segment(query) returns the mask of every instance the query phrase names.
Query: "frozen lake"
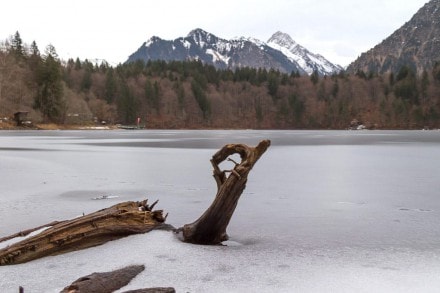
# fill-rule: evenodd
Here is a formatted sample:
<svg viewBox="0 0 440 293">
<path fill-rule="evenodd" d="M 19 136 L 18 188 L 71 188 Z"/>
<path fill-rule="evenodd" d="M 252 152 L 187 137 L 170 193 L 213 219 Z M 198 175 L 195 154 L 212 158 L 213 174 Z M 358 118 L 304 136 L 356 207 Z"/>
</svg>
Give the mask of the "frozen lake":
<svg viewBox="0 0 440 293">
<path fill-rule="evenodd" d="M 167 222 L 178 227 L 199 217 L 212 201 L 216 191 L 209 158 L 226 143 L 244 143 L 255 146 L 261 139 L 270 139 L 273 143 L 250 173 L 248 183 L 228 228 L 228 234 L 235 245 L 210 247 L 180 243 L 170 232 L 156 231 L 111 242 L 99 247 L 43 259 L 20 265 L 0 267 L 0 292 L 17 292 L 20 285 L 28 292 L 58 292 L 77 278 L 95 272 L 109 271 L 131 264 L 145 264 L 146 270 L 121 291 L 154 286 L 171 286 L 181 292 L 438 292 L 440 279 L 440 131 L 176 131 L 146 130 L 142 131 L 0 131 L 0 237 L 56 220 L 68 219 L 128 200 L 159 199 L 157 208 L 169 213 Z M 91 200 L 102 195 L 113 197 L 105 200 Z"/>
</svg>

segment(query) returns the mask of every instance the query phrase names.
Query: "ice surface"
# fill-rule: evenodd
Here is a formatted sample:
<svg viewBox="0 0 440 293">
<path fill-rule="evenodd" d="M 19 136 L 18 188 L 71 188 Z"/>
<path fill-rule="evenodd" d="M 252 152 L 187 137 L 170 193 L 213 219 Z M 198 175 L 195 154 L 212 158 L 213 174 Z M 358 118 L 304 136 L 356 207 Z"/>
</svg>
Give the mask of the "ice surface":
<svg viewBox="0 0 440 293">
<path fill-rule="evenodd" d="M 265 138 L 272 139 L 272 145 L 250 173 L 248 185 L 241 198 L 228 229 L 231 240 L 224 246 L 199 246 L 182 243 L 170 232 L 158 231 L 132 236 L 97 247 L 12 266 L 0 267 L 0 292 L 18 292 L 18 286 L 23 286 L 26 292 L 58 292 L 77 278 L 95 272 L 110 271 L 130 264 L 145 264 L 146 269 L 120 292 L 143 287 L 172 286 L 179 292 L 436 292 L 440 286 L 440 224 L 440 202 L 438 197 L 440 166 L 440 132 L 434 131 L 189 131 L 80 131 L 52 132 L 33 132 L 0 132 L 0 183 L 2 190 L 0 197 L 0 237 L 57 220 L 66 219 L 97 210 L 125 200 L 159 199 L 158 208 L 170 213 L 167 222 L 178 227 L 199 217 L 212 201 L 216 190 L 209 159 L 225 143 L 243 142 L 252 145 Z M 103 200 L 91 200 L 104 195 L 119 197 Z"/>
<path fill-rule="evenodd" d="M 341 248 L 330 250 L 299 247 L 294 244 L 285 246 L 275 245 L 261 237 L 248 242 L 241 246 L 225 247 L 217 246 L 211 247 L 183 244 L 168 232 L 155 231 L 144 235 L 133 236 L 83 251 L 38 260 L 25 264 L 1 268 L 2 287 L 5 292 L 17 292 L 17 285 L 22 285 L 29 292 L 58 292 L 77 278 L 95 271 L 107 271 L 117 269 L 130 264 L 145 264 L 146 269 L 127 286 L 119 291 L 158 286 L 174 286 L 178 292 L 410 292 L 420 292 L 426 289 L 436 289 L 440 283 L 438 276 L 439 268 L 438 258 L 428 253 L 402 249 L 385 249 Z"/>
</svg>

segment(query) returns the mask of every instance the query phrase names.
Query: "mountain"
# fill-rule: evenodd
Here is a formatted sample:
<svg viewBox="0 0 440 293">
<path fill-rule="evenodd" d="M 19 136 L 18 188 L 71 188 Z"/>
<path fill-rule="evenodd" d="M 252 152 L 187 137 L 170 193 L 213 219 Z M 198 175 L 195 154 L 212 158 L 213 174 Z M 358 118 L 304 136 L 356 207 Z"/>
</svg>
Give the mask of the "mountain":
<svg viewBox="0 0 440 293">
<path fill-rule="evenodd" d="M 316 71 L 323 75 L 330 75 L 333 73 L 343 70 L 344 69 L 340 66 L 332 63 L 319 54 L 315 54 L 311 52 L 294 41 L 288 34 L 278 31 L 268 40 L 267 44 L 271 47 L 282 52 L 286 56 L 291 60 L 299 64 L 303 70 L 307 72 L 309 75 Z"/>
<path fill-rule="evenodd" d="M 343 68 L 332 64 L 320 55 L 315 55 L 297 44 L 286 34 L 278 32 L 273 35 L 267 43 L 251 38 L 246 38 L 242 37 L 229 40 L 223 39 L 201 29 L 194 29 L 185 37 L 181 37 L 174 40 L 164 40 L 156 36 L 152 37 L 130 56 L 126 62 L 133 62 L 137 60 L 163 60 L 167 61 L 176 60 L 180 61 L 189 60 L 199 60 L 207 64 L 211 64 L 220 69 L 247 67 L 273 69 L 286 73 L 297 72 L 301 74 L 311 74 L 314 70 L 318 70 L 319 74 L 324 75 L 331 74 L 338 71 Z"/>
<path fill-rule="evenodd" d="M 373 48 L 360 56 L 360 57 L 348 66 L 347 71 L 353 73 L 359 71 L 380 73 L 393 72 L 397 72 L 404 64 L 414 69 L 419 73 L 426 69 L 432 68 L 436 61 L 440 61 L 440 0 L 432 0 L 426 4 L 407 22 L 390 36 Z"/>
</svg>

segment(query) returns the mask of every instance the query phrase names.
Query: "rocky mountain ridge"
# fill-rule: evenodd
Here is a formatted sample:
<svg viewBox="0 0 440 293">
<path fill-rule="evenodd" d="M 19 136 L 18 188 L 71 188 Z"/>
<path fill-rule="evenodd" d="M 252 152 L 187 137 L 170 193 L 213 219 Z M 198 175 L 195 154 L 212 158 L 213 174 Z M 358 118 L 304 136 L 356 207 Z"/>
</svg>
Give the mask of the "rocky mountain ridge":
<svg viewBox="0 0 440 293">
<path fill-rule="evenodd" d="M 311 52 L 298 44 L 287 34 L 281 32 L 277 32 L 269 39 L 267 43 L 254 38 L 248 38 L 242 37 L 229 40 L 223 39 L 201 29 L 194 29 L 186 37 L 182 37 L 172 40 L 164 40 L 156 36 L 153 36 L 128 58 L 127 62 L 133 62 L 137 60 L 163 60 L 168 61 L 175 60 L 179 61 L 190 60 L 199 60 L 207 64 L 211 64 L 220 69 L 231 69 L 243 67 L 274 69 L 286 73 L 297 72 L 302 75 L 306 74 L 310 74 L 316 71 L 321 75 L 329 75 L 340 71 L 343 67 L 333 64 L 322 56 Z"/>
<path fill-rule="evenodd" d="M 404 65 L 408 66 L 420 74 L 424 70 L 432 68 L 436 62 L 440 61 L 440 0 L 432 0 L 427 3 L 406 23 L 387 38 L 373 48 L 363 54 L 347 67 L 347 71 L 354 74 L 358 71 L 371 72 L 381 74 L 391 72 L 396 73 Z"/>
<path fill-rule="evenodd" d="M 299 64 L 309 75 L 316 71 L 323 75 L 326 75 L 341 71 L 343 68 L 330 62 L 321 55 L 312 53 L 308 50 L 294 41 L 288 34 L 278 31 L 268 40 L 267 44 L 271 47 L 282 52 L 285 55 L 291 60 Z"/>
</svg>

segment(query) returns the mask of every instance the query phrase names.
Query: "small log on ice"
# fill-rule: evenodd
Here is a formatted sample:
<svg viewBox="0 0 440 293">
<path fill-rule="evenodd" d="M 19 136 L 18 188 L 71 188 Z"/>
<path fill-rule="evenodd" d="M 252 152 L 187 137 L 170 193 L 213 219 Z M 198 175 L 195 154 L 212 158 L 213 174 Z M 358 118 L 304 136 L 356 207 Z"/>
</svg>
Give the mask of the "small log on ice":
<svg viewBox="0 0 440 293">
<path fill-rule="evenodd" d="M 64 288 L 60 293 L 99 293 L 110 293 L 115 291 L 125 286 L 135 277 L 146 268 L 142 265 L 133 265 L 135 266 L 130 266 L 117 270 L 109 272 L 98 273 L 94 273 L 80 278 L 75 281 L 70 285 Z"/>
<path fill-rule="evenodd" d="M 46 225 L 47 229 L 38 234 L 10 245 L 0 250 L 0 265 L 5 265 L 22 263 L 46 256 L 53 255 L 86 248 L 99 245 L 109 241 L 117 239 L 133 234 L 145 233 L 157 228 L 165 226 L 166 215 L 165 217 L 162 210 L 151 210 L 157 202 L 149 206 L 146 200 L 139 202 L 123 202 L 102 210 L 70 220 L 55 223 L 54 225 Z M 5 239 L 10 239 L 10 237 L 5 237 Z"/>
<path fill-rule="evenodd" d="M 64 288 L 60 293 L 111 293 L 125 286 L 134 278 L 145 269 L 144 265 L 134 265 L 132 266 L 128 266 L 118 270 L 110 271 L 112 272 L 95 273 L 79 278 L 70 285 Z M 123 293 L 141 292 L 150 293 L 156 292 L 157 293 L 173 293 L 175 292 L 174 288 L 163 288 L 160 287 L 156 288 L 150 288 L 127 291 Z"/>
<path fill-rule="evenodd" d="M 121 293 L 174 293 L 176 292 L 174 288 L 170 287 L 158 287 L 154 288 L 149 288 L 133 290 L 125 291 Z"/>
</svg>

